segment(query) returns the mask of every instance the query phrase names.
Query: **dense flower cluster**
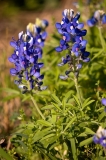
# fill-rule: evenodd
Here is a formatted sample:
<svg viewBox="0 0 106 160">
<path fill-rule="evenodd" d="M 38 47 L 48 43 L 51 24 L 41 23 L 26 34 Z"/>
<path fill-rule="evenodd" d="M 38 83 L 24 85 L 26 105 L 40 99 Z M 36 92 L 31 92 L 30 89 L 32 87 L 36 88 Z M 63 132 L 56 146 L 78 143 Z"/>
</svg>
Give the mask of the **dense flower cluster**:
<svg viewBox="0 0 106 160">
<path fill-rule="evenodd" d="M 74 12 L 71 8 L 70 10 L 66 9 L 63 12 L 63 17 L 61 23 L 56 23 L 56 27 L 59 33 L 62 35 L 62 39 L 60 40 L 60 44 L 56 49 L 57 52 L 60 52 L 64 50 L 68 50 L 68 55 L 67 53 L 66 57 L 62 57 L 62 63 L 61 63 L 57 65 L 61 66 L 67 63 L 70 65 L 68 66 L 70 66 L 68 71 L 66 71 L 65 76 L 60 76 L 61 79 L 65 79 L 68 78 L 68 74 L 71 72 L 73 72 L 77 75 L 82 66 L 82 61 L 85 62 L 89 62 L 89 55 L 90 53 L 86 51 L 86 47 L 87 41 L 83 39 L 83 36 L 85 36 L 87 31 L 85 29 L 81 29 L 85 26 L 84 25 L 83 23 L 79 23 L 78 20 L 80 17 L 80 13 L 77 13 L 74 17 Z"/>
<path fill-rule="evenodd" d="M 96 10 L 98 11 L 95 11 L 94 15 L 87 21 L 88 26 L 92 27 L 96 25 L 100 26 L 104 24 L 106 24 L 106 13 L 105 15 L 104 11 L 100 10 Z"/>
<path fill-rule="evenodd" d="M 94 143 L 102 145 L 104 147 L 106 147 L 106 129 L 105 129 L 100 126 L 93 138 Z"/>
<path fill-rule="evenodd" d="M 9 57 L 9 61 L 15 65 L 15 68 L 11 68 L 10 71 L 11 75 L 15 76 L 19 77 L 18 78 L 15 82 L 19 87 L 23 89 L 23 92 L 26 92 L 27 90 L 31 90 L 35 88 L 36 86 L 39 90 L 43 90 L 42 89 L 41 85 L 43 84 L 42 80 L 44 77 L 45 76 L 40 74 L 40 70 L 43 66 L 43 63 L 39 62 L 39 60 L 42 56 L 42 47 L 44 46 L 44 42 L 47 36 L 47 32 L 46 34 L 45 29 L 48 25 L 48 22 L 45 20 L 41 21 L 39 20 L 41 24 L 42 25 L 32 24 L 30 23 L 27 27 L 27 29 L 25 33 L 23 33 L 23 31 L 19 33 L 19 37 L 18 40 L 14 40 L 14 38 L 10 43 L 10 44 L 14 49 L 14 53 Z M 32 29 L 33 27 L 33 31 Z"/>
</svg>

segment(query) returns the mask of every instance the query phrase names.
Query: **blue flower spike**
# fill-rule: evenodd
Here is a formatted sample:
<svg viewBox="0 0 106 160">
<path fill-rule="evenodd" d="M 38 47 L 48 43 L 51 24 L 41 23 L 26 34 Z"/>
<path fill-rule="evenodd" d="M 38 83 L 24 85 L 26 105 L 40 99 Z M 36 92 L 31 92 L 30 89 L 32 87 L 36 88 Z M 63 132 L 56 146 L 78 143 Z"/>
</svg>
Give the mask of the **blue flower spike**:
<svg viewBox="0 0 106 160">
<path fill-rule="evenodd" d="M 44 20 L 41 20 L 37 19 L 35 24 L 29 23 L 28 25 L 25 34 L 23 31 L 19 33 L 18 37 L 20 38 L 17 40 L 13 39 L 10 43 L 10 45 L 14 48 L 14 52 L 8 59 L 9 61 L 15 65 L 15 67 L 10 69 L 10 74 L 14 76 L 17 76 L 17 80 L 15 80 L 15 84 L 22 90 L 22 93 L 25 93 L 34 89 L 43 90 L 47 88 L 46 86 L 40 86 L 44 83 L 42 81 L 44 77 L 45 76 L 40 73 L 41 68 L 43 67 L 43 63 L 39 62 L 39 58 L 40 60 L 42 57 L 42 52 L 43 54 L 42 48 L 44 45 L 45 40 L 47 36 L 47 34 L 45 30 L 48 25 L 48 21 Z M 27 85 L 28 84 L 30 85 Z"/>
<path fill-rule="evenodd" d="M 68 52 L 68 56 L 64 57 L 62 57 L 62 62 L 58 64 L 58 66 L 62 66 L 66 64 L 70 65 L 69 66 L 69 72 L 66 71 L 65 73 L 69 73 L 64 76 L 60 76 L 61 79 L 65 80 L 70 76 L 66 76 L 71 72 L 75 72 L 73 73 L 77 76 L 79 75 L 79 71 L 82 67 L 82 63 L 85 62 L 89 62 L 90 60 L 89 55 L 90 53 L 86 51 L 86 49 L 87 41 L 83 39 L 87 32 L 84 28 L 83 30 L 84 25 L 83 23 L 79 23 L 80 14 L 79 12 L 75 15 L 74 16 L 74 11 L 71 9 L 65 9 L 62 14 L 62 19 L 61 23 L 56 23 L 55 25 L 57 29 L 59 34 L 61 34 L 62 38 L 60 40 L 60 44 L 54 49 L 58 52 L 62 52 L 63 50 L 67 50 Z"/>
<path fill-rule="evenodd" d="M 101 25 L 106 24 L 106 15 L 104 11 L 102 10 L 98 10 L 96 11 L 95 11 L 93 16 L 88 20 L 87 21 L 88 26 L 91 27 L 96 26 L 94 25 L 103 26 Z"/>
<path fill-rule="evenodd" d="M 95 144 L 99 144 L 104 147 L 106 148 L 106 129 L 105 129 L 100 126 L 97 131 L 95 135 L 93 136 L 93 140 Z"/>
</svg>

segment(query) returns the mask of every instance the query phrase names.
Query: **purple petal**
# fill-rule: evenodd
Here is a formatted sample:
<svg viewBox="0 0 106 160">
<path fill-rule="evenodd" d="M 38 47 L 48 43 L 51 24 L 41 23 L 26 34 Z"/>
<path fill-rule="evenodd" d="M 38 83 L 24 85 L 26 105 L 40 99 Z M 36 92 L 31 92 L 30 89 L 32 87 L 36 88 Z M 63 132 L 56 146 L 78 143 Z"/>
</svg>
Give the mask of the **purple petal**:
<svg viewBox="0 0 106 160">
<path fill-rule="evenodd" d="M 106 24 L 106 14 L 104 14 L 102 18 L 102 24 Z"/>
<path fill-rule="evenodd" d="M 61 47 L 56 47 L 55 49 L 57 52 L 61 52 L 62 50 L 62 48 Z"/>
<path fill-rule="evenodd" d="M 80 44 L 85 47 L 87 43 L 87 41 L 86 40 L 82 40 L 82 42 Z"/>
<path fill-rule="evenodd" d="M 8 58 L 8 59 L 11 63 L 15 63 L 15 60 L 11 57 Z"/>
<path fill-rule="evenodd" d="M 45 65 L 43 63 L 38 63 L 39 68 L 41 68 Z"/>
<path fill-rule="evenodd" d="M 77 27 L 78 29 L 82 29 L 84 26 L 84 24 L 83 23 L 79 23 Z"/>
<path fill-rule="evenodd" d="M 87 21 L 88 26 L 93 27 L 95 24 L 96 26 L 97 20 L 93 17 Z"/>
<path fill-rule="evenodd" d="M 61 38 L 60 43 L 62 46 L 65 44 L 65 41 L 62 39 Z"/>
<path fill-rule="evenodd" d="M 90 60 L 90 58 L 85 58 L 87 59 L 83 59 L 83 62 L 89 62 Z"/>
<path fill-rule="evenodd" d="M 60 23 L 56 23 L 55 25 L 57 29 L 61 29 L 61 24 Z"/>
<path fill-rule="evenodd" d="M 44 78 L 44 75 L 40 75 L 38 78 L 39 82 L 40 81 Z"/>
<path fill-rule="evenodd" d="M 65 80 L 69 77 L 66 75 L 65 76 L 61 75 L 60 76 L 59 75 L 60 79 Z"/>
<path fill-rule="evenodd" d="M 12 68 L 10 70 L 10 74 L 14 76 L 18 73 L 16 69 Z"/>
<path fill-rule="evenodd" d="M 41 38 L 45 40 L 47 36 L 47 32 L 43 32 L 41 36 L 43 37 Z"/>
<path fill-rule="evenodd" d="M 102 105 L 106 106 L 106 98 L 102 98 L 101 102 L 102 104 Z"/>
<path fill-rule="evenodd" d="M 63 33 L 62 29 L 58 29 L 58 33 L 63 34 Z"/>
<path fill-rule="evenodd" d="M 82 67 L 82 64 L 78 64 L 77 67 L 79 69 L 83 68 Z"/>
<path fill-rule="evenodd" d="M 10 44 L 12 47 L 16 49 L 17 47 L 17 46 L 16 42 L 12 41 L 11 40 Z"/>
<path fill-rule="evenodd" d="M 76 52 L 78 51 L 74 52 L 74 53 L 77 58 L 80 54 L 80 52 Z"/>
<path fill-rule="evenodd" d="M 49 24 L 47 20 L 42 20 L 42 23 L 44 27 L 47 27 Z"/>
</svg>

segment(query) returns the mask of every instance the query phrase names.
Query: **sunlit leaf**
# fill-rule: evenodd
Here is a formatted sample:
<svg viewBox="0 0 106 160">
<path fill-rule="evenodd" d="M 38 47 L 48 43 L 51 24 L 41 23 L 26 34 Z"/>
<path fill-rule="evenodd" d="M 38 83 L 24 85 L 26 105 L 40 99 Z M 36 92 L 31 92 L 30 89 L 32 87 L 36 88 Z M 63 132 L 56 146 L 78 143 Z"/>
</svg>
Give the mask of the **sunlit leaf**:
<svg viewBox="0 0 106 160">
<path fill-rule="evenodd" d="M 82 147 L 82 146 L 90 144 L 93 140 L 93 138 L 91 137 L 87 139 L 81 142 L 80 142 L 79 146 Z"/>
</svg>

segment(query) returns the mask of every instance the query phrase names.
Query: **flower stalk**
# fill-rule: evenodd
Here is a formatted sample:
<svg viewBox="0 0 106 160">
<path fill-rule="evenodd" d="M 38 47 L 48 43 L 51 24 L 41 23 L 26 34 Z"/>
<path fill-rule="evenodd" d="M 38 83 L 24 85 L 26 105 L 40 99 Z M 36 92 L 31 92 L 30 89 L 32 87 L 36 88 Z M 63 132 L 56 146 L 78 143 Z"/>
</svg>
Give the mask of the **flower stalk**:
<svg viewBox="0 0 106 160">
<path fill-rule="evenodd" d="M 43 119 L 45 120 L 45 118 L 41 111 L 40 110 L 33 96 L 31 94 L 31 99 L 37 111 L 42 118 Z"/>
</svg>

